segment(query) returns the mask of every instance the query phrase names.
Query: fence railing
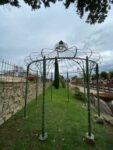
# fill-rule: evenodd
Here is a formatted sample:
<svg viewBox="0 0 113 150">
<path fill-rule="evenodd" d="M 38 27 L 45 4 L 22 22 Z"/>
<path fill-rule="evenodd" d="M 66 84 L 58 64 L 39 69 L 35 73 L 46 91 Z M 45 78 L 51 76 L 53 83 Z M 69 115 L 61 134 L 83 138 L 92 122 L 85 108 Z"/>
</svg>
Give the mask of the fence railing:
<svg viewBox="0 0 113 150">
<path fill-rule="evenodd" d="M 18 66 L 9 62 L 5 60 L 0 60 L 0 82 L 18 82 L 25 81 L 26 73 L 26 72 L 23 67 Z"/>
</svg>

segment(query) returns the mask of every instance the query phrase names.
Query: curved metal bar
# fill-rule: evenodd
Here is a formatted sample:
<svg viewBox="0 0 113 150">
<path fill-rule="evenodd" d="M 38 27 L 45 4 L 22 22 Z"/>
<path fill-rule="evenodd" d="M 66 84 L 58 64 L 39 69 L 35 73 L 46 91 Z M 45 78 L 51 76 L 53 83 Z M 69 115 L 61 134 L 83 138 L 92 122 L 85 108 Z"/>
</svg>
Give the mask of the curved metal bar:
<svg viewBox="0 0 113 150">
<path fill-rule="evenodd" d="M 87 60 L 85 58 L 75 57 L 76 58 L 70 57 L 58 57 L 58 59 L 68 59 L 71 60 L 71 59 L 75 60 L 73 59 L 78 60 L 85 60 L 83 61 Z M 34 60 L 27 65 L 29 65 L 34 64 L 32 63 L 43 61 L 43 59 L 36 59 L 38 60 Z M 53 57 L 49 58 L 46 58 L 46 60 L 53 60 L 55 58 Z M 97 62 L 93 60 L 90 59 L 89 61 L 96 64 Z"/>
<path fill-rule="evenodd" d="M 91 58 L 92 54 L 92 50 L 90 48 L 89 50 L 91 51 L 91 55 L 90 53 L 89 58 Z"/>
<path fill-rule="evenodd" d="M 45 50 L 52 50 L 53 53 L 54 49 L 44 48 L 41 50 L 41 54 L 42 58 L 44 57 L 43 52 Z"/>
<path fill-rule="evenodd" d="M 79 65 L 82 71 L 85 71 L 84 66 L 82 68 L 82 65 L 80 64 L 81 63 L 76 60 L 72 60 L 75 62 Z"/>
<path fill-rule="evenodd" d="M 71 51 L 70 49 L 75 48 L 75 53 L 73 57 L 76 57 L 77 53 L 77 49 L 78 50 L 76 46 L 73 46 L 67 49 Z"/>
<path fill-rule="evenodd" d="M 85 104 L 86 102 L 86 77 L 85 66 L 84 65 L 85 61 L 84 63 L 82 59 L 81 61 L 83 65 L 83 66 L 79 63 L 81 62 L 76 61 L 76 64 L 77 62 L 80 67 L 82 71 L 83 75 L 83 79 L 84 85 L 83 83 L 84 87 L 84 92 Z"/>
</svg>

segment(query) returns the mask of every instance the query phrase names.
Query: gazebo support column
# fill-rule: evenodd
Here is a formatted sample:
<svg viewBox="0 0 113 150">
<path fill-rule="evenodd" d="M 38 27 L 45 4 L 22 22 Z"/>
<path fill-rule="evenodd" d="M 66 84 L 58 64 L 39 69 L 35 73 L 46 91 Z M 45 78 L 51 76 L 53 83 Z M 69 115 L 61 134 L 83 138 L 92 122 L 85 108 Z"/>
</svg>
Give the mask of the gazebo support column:
<svg viewBox="0 0 113 150">
<path fill-rule="evenodd" d="M 27 107 L 28 93 L 28 83 L 29 69 L 29 64 L 27 67 L 27 72 L 26 81 L 25 94 L 25 99 L 24 103 L 25 101 L 24 106 L 24 118 L 27 118 L 27 114 L 26 116 L 27 112 Z"/>
<path fill-rule="evenodd" d="M 86 77 L 85 72 L 83 72 L 83 76 L 84 80 L 83 78 L 84 82 L 84 94 L 85 104 L 87 104 L 86 93 Z"/>
<path fill-rule="evenodd" d="M 38 94 L 38 72 L 37 70 L 36 79 L 36 104 L 37 106 Z"/>
<path fill-rule="evenodd" d="M 46 59 L 44 55 L 43 62 L 43 92 L 42 105 L 42 132 L 39 137 L 39 140 L 44 141 L 48 138 L 48 136 L 46 132 L 45 131 L 45 90 L 46 76 Z"/>
<path fill-rule="evenodd" d="M 99 92 L 99 71 L 98 64 L 96 64 L 96 75 L 97 87 L 97 95 L 98 107 L 98 115 L 100 118 L 100 105 Z"/>
<path fill-rule="evenodd" d="M 51 100 L 52 102 L 53 94 L 53 92 L 52 94 L 53 90 L 53 73 L 51 71 Z"/>
<path fill-rule="evenodd" d="M 69 102 L 69 80 L 68 71 L 67 74 L 67 102 Z"/>
<path fill-rule="evenodd" d="M 100 114 L 100 104 L 99 91 L 99 68 L 97 63 L 96 66 L 96 82 L 97 86 L 96 84 L 97 90 L 96 88 L 97 92 L 97 105 L 98 103 L 97 107 L 97 111 L 98 115 L 96 119 L 96 122 L 99 124 L 104 124 L 104 120 L 102 116 Z"/>
<path fill-rule="evenodd" d="M 91 132 L 91 113 L 90 100 L 90 84 L 89 71 L 89 60 L 87 56 L 86 58 L 86 79 L 87 91 L 87 95 L 88 109 L 88 131 L 85 136 L 85 140 L 87 143 L 94 142 L 94 136 Z"/>
</svg>

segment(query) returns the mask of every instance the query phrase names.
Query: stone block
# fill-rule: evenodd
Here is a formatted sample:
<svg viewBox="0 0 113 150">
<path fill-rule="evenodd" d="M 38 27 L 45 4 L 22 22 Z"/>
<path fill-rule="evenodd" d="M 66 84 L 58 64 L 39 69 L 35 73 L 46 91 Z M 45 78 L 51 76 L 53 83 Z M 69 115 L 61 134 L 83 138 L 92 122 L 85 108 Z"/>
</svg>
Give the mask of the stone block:
<svg viewBox="0 0 113 150">
<path fill-rule="evenodd" d="M 9 102 L 9 107 L 11 107 L 13 105 L 14 101 L 10 99 Z"/>
<path fill-rule="evenodd" d="M 8 105 L 9 103 L 8 102 L 4 102 L 3 107 L 3 112 L 4 112 L 8 109 Z"/>
<path fill-rule="evenodd" d="M 10 111 L 11 114 L 14 114 L 14 108 L 11 108 Z"/>
<path fill-rule="evenodd" d="M 11 114 L 7 114 L 4 118 L 5 122 L 7 120 L 11 117 Z"/>
<path fill-rule="evenodd" d="M 16 84 L 18 83 L 14 84 L 14 83 L 9 85 L 5 84 L 3 90 L 0 91 L 0 117 L 1 115 L 0 124 L 1 124 L 6 120 L 8 119 L 19 110 L 24 106 L 25 89 L 25 83 L 21 84 Z M 28 102 L 30 102 L 35 96 L 35 87 L 36 87 L 35 83 L 29 84 L 28 97 Z M 38 95 L 42 93 L 42 84 L 40 84 L 39 87 L 38 91 Z"/>
<path fill-rule="evenodd" d="M 1 100 L 0 102 L 0 114 L 2 112 L 3 106 L 3 102 Z"/>
</svg>

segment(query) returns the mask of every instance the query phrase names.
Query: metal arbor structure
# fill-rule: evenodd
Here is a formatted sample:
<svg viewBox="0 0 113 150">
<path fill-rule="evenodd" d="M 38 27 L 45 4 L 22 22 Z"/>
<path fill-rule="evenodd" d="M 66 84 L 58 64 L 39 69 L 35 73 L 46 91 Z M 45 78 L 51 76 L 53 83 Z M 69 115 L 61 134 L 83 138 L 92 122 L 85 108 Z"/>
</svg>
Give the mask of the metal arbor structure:
<svg viewBox="0 0 113 150">
<path fill-rule="evenodd" d="M 33 52 L 35 53 L 33 53 L 25 59 L 25 61 L 27 65 L 27 74 L 26 81 L 25 100 L 24 113 L 24 117 L 26 117 L 27 106 L 28 94 L 28 80 L 29 72 L 30 68 L 34 69 L 38 72 L 36 73 L 41 76 L 43 84 L 43 88 L 42 105 L 42 132 L 39 138 L 42 141 L 47 139 L 47 134 L 45 131 L 45 94 L 46 76 L 48 76 L 50 72 L 51 74 L 51 81 L 53 78 L 54 64 L 55 58 L 56 56 L 59 64 L 59 70 L 60 74 L 64 74 L 67 73 L 67 80 L 68 82 L 69 74 L 69 73 L 76 72 L 77 70 L 78 65 L 83 74 L 84 82 L 84 95 L 87 101 L 88 111 L 88 131 L 87 136 L 89 139 L 92 138 L 91 120 L 90 98 L 90 76 L 92 71 L 96 68 L 97 86 L 97 90 L 98 110 L 98 116 L 100 116 L 100 112 L 99 95 L 99 85 L 98 81 L 99 73 L 98 67 L 99 55 L 91 50 L 92 49 L 78 49 L 76 46 L 68 47 L 68 45 L 62 41 L 60 41 L 55 45 L 54 49 L 48 49 L 46 48 L 42 49 L 41 53 Z M 67 81 L 67 91 L 68 101 L 69 99 L 69 86 Z M 51 100 L 52 98 L 52 87 L 51 89 Z M 86 91 L 87 88 L 87 93 Z M 37 93 L 36 96 L 37 98 Z"/>
</svg>

